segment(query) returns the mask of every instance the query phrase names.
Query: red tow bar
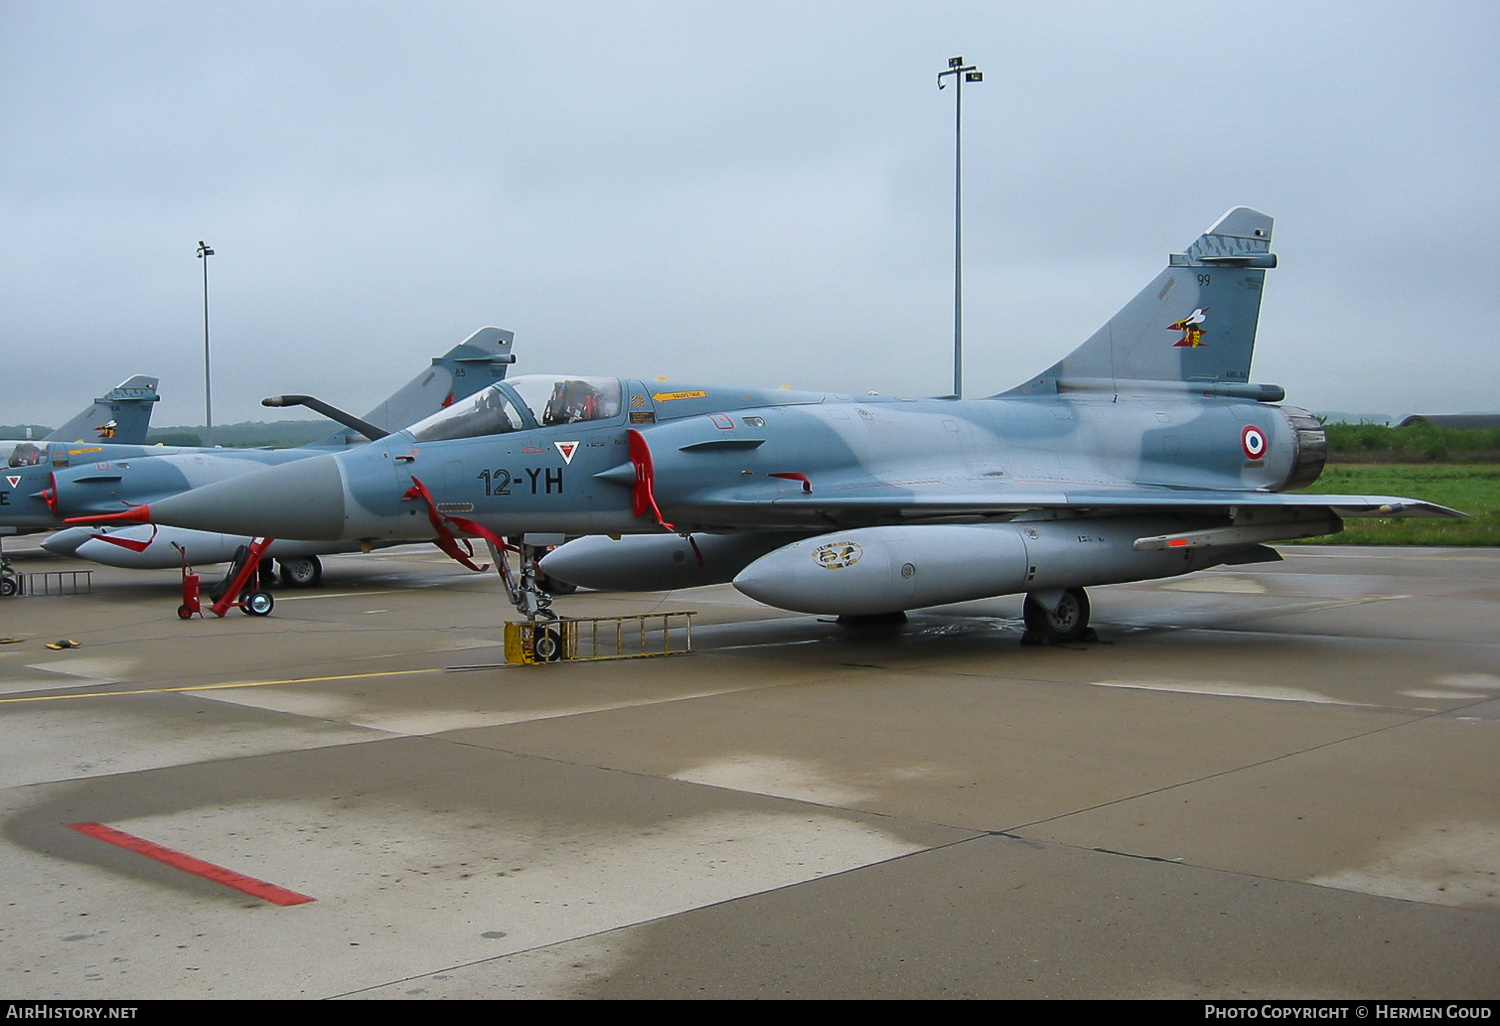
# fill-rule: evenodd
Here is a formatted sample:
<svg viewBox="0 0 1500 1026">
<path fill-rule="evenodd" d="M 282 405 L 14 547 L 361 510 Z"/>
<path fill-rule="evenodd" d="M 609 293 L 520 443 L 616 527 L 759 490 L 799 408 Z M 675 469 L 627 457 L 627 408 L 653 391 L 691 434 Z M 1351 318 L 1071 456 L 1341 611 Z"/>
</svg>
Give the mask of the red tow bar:
<svg viewBox="0 0 1500 1026">
<path fill-rule="evenodd" d="M 274 540 L 269 538 L 254 539 L 246 552 L 243 563 L 233 570 L 233 577 L 209 609 L 214 615 L 223 618 L 230 608 L 237 606 L 247 615 L 262 616 L 269 614 L 275 604 L 270 592 L 257 589 L 245 591 L 256 579 L 262 557 Z M 189 572 L 185 550 L 182 554 L 182 572 L 183 602 L 178 608 L 178 616 L 185 620 L 202 611 L 200 596 L 200 579 L 198 574 Z"/>
</svg>

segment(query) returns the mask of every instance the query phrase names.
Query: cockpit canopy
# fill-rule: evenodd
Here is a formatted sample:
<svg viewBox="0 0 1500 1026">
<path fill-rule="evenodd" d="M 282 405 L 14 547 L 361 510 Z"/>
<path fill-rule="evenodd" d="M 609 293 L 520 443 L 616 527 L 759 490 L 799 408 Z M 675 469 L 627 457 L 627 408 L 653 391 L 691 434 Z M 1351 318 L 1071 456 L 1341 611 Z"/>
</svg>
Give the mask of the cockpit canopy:
<svg viewBox="0 0 1500 1026">
<path fill-rule="evenodd" d="M 44 442 L 34 442 L 27 441 L 16 443 L 9 455 L 7 465 L 12 468 L 17 468 L 42 465 L 48 462 L 48 444 Z"/>
<path fill-rule="evenodd" d="M 516 392 L 532 413 L 537 424 L 543 427 L 585 421 L 610 419 L 619 415 L 621 408 L 621 381 L 616 378 L 582 377 L 557 377 L 545 375 L 525 375 L 507 380 L 505 384 Z"/>
<path fill-rule="evenodd" d="M 524 375 L 493 385 L 423 420 L 409 429 L 416 441 L 425 442 L 474 437 L 526 429 L 615 418 L 620 415 L 622 390 L 620 379 L 613 378 L 536 375 Z"/>
</svg>

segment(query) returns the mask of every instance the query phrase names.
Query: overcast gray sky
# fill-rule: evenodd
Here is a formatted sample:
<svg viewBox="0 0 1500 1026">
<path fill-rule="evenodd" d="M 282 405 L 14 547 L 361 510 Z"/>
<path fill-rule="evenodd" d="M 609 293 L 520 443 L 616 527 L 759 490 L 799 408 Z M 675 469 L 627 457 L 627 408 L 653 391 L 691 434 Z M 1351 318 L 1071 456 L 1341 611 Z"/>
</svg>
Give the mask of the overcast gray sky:
<svg viewBox="0 0 1500 1026">
<path fill-rule="evenodd" d="M 964 88 L 966 392 L 989 395 L 1047 366 L 1084 339 L 1230 206 L 1248 204 L 1274 215 L 1280 268 L 1269 274 L 1253 378 L 1286 386 L 1289 402 L 1321 410 L 1450 412 L 1500 409 L 1500 298 L 1494 285 L 1500 59 L 1500 4 L 1480 3 L 847 3 L 89 2 L 0 0 L 0 332 L 6 387 L 0 422 L 59 423 L 94 395 L 139 371 L 163 379 L 156 424 L 202 423 L 202 238 L 217 250 L 210 267 L 216 422 L 269 418 L 258 399 L 275 391 L 308 391 L 361 412 L 480 325 L 515 330 L 517 369 L 928 395 L 951 388 L 953 91 L 936 89 L 936 74 L 958 53 L 984 70 L 984 83 Z"/>
</svg>

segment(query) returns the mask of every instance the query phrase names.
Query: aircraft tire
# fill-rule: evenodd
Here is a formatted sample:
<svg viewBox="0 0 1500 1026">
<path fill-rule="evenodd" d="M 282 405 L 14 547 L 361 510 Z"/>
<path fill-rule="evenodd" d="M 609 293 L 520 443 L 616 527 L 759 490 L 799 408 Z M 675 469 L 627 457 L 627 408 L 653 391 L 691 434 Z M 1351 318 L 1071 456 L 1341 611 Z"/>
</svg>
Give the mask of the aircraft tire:
<svg viewBox="0 0 1500 1026">
<path fill-rule="evenodd" d="M 322 569 L 320 560 L 315 556 L 278 559 L 280 580 L 283 585 L 289 588 L 304 588 L 315 587 L 320 585 Z"/>
<path fill-rule="evenodd" d="M 240 604 L 240 608 L 246 615 L 257 616 L 265 616 L 269 614 L 274 606 L 274 597 L 267 591 L 253 591 L 246 595 Z"/>
<path fill-rule="evenodd" d="M 1028 632 L 1036 633 L 1052 643 L 1064 643 L 1076 641 L 1083 637 L 1088 628 L 1090 613 L 1090 605 L 1085 589 L 1075 588 L 1066 591 L 1056 612 L 1048 609 L 1028 595 L 1023 606 L 1023 618 Z"/>
<path fill-rule="evenodd" d="M 546 662 L 557 661 L 562 657 L 561 640 L 558 632 L 549 628 L 543 628 L 536 631 L 533 642 L 533 652 L 537 662 Z"/>
</svg>

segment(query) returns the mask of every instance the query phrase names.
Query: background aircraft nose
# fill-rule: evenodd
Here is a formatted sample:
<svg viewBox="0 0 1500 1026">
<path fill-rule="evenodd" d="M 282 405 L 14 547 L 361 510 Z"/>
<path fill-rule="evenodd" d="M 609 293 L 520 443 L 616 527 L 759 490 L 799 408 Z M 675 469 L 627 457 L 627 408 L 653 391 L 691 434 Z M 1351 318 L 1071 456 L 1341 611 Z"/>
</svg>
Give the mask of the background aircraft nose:
<svg viewBox="0 0 1500 1026">
<path fill-rule="evenodd" d="M 321 455 L 279 466 L 267 468 L 205 486 L 149 504 L 150 521 L 161 524 L 229 534 L 304 540 L 340 540 L 344 525 L 344 485 L 339 463 L 333 455 Z"/>
</svg>

